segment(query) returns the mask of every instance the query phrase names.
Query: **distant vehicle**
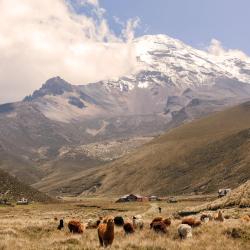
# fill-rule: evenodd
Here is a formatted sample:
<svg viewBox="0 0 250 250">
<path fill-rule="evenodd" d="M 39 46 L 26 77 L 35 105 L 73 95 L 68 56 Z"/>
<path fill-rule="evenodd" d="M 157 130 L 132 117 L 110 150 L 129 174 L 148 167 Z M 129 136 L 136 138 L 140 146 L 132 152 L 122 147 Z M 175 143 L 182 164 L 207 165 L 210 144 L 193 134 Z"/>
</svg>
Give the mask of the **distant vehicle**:
<svg viewBox="0 0 250 250">
<path fill-rule="evenodd" d="M 231 192 L 231 189 L 227 188 L 229 189 L 219 189 L 218 192 L 218 198 L 224 197 L 225 196 Z"/>
<path fill-rule="evenodd" d="M 174 197 L 170 197 L 168 200 L 169 203 L 177 203 L 177 199 Z"/>
<path fill-rule="evenodd" d="M 24 198 L 23 198 L 19 200 L 18 200 L 16 204 L 19 205 L 28 205 L 29 203 L 28 199 Z"/>
</svg>

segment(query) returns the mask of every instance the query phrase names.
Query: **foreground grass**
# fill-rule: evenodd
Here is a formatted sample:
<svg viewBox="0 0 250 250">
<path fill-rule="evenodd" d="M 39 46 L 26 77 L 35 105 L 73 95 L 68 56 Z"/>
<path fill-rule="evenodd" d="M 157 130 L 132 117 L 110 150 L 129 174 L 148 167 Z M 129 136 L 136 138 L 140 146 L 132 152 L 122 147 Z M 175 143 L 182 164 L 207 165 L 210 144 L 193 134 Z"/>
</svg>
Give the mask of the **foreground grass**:
<svg viewBox="0 0 250 250">
<path fill-rule="evenodd" d="M 182 241 L 178 238 L 177 231 L 180 220 L 174 220 L 167 235 L 159 235 L 149 230 L 149 224 L 152 218 L 159 215 L 156 207 L 161 206 L 163 210 L 162 216 L 167 217 L 177 210 L 182 209 L 188 206 L 197 205 L 201 203 L 196 201 L 185 201 L 174 204 L 169 204 L 164 202 L 158 203 L 144 203 L 116 204 L 109 200 L 91 199 L 87 200 L 60 204 L 53 204 L 45 205 L 35 204 L 27 206 L 10 208 L 4 207 L 0 208 L 0 250 L 11 250 L 20 249 L 24 250 L 67 249 L 100 249 L 96 230 L 85 230 L 83 235 L 73 235 L 68 232 L 67 226 L 61 231 L 56 230 L 59 221 L 55 221 L 55 217 L 59 219 L 64 217 L 65 223 L 71 219 L 77 219 L 84 223 L 90 218 L 96 218 L 100 215 L 122 215 L 129 221 L 132 215 L 138 214 L 142 214 L 145 222 L 145 227 L 142 231 L 138 231 L 133 235 L 129 236 L 125 236 L 121 228 L 115 228 L 115 239 L 111 249 L 145 250 L 182 249 L 193 249 L 191 250 L 210 249 L 226 250 L 249 249 L 250 241 L 250 223 L 244 222 L 238 219 L 243 213 L 249 213 L 250 211 L 246 209 L 241 210 L 233 209 L 224 212 L 232 217 L 223 223 L 215 222 L 211 222 L 193 230 L 193 239 Z M 233 228 L 240 229 L 241 235 L 239 238 L 232 238 L 230 234 Z"/>
</svg>

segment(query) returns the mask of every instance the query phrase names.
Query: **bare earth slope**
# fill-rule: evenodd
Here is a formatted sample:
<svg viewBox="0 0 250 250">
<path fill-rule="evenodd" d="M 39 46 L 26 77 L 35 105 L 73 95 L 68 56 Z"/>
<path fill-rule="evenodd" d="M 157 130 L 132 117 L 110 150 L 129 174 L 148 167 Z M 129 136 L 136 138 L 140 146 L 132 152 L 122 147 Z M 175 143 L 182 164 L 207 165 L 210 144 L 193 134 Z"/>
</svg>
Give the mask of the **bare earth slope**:
<svg viewBox="0 0 250 250">
<path fill-rule="evenodd" d="M 250 178 L 250 157 L 249 153 L 250 147 L 250 102 L 248 102 L 227 110 L 216 113 L 210 116 L 181 126 L 157 138 L 131 153 L 109 164 L 87 171 L 80 172 L 76 177 L 64 182 L 61 187 L 70 186 L 71 192 L 78 191 L 74 194 L 88 193 L 88 191 L 93 190 L 98 194 L 113 195 L 135 192 L 146 194 L 157 194 L 161 195 L 200 192 L 204 193 L 216 191 L 220 187 L 229 187 L 233 188 L 244 182 Z M 59 192 L 59 186 L 47 185 L 46 181 L 38 184 L 39 188 L 44 191 Z"/>
</svg>

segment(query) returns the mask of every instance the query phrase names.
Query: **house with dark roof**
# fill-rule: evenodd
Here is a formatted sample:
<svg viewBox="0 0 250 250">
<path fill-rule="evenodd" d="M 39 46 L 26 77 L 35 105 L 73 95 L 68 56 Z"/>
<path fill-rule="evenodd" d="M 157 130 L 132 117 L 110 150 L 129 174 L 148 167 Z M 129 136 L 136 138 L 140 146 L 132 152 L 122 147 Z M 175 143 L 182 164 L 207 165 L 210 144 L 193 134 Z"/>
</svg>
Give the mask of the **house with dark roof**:
<svg viewBox="0 0 250 250">
<path fill-rule="evenodd" d="M 116 202 L 131 202 L 140 201 L 140 202 L 144 201 L 148 201 L 148 198 L 146 197 L 141 196 L 141 195 L 128 194 L 126 195 L 125 195 L 119 198 Z"/>
</svg>

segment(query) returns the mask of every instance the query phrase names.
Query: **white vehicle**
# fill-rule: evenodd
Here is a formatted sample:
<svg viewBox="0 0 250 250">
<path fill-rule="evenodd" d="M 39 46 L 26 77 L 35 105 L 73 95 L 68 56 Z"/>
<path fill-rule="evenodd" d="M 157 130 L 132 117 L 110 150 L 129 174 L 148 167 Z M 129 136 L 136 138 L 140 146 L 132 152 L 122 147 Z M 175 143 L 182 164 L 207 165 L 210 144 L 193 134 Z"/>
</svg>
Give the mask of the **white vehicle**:
<svg viewBox="0 0 250 250">
<path fill-rule="evenodd" d="M 218 195 L 219 199 L 220 197 L 224 197 L 225 196 L 231 192 L 231 189 L 219 189 L 218 191 Z"/>
<path fill-rule="evenodd" d="M 28 199 L 24 198 L 21 199 L 17 201 L 17 205 L 28 205 L 29 203 Z"/>
</svg>

